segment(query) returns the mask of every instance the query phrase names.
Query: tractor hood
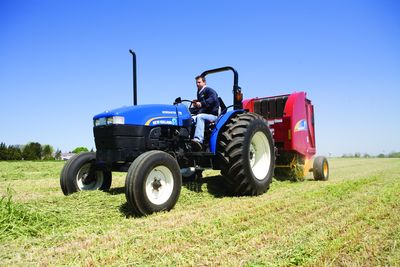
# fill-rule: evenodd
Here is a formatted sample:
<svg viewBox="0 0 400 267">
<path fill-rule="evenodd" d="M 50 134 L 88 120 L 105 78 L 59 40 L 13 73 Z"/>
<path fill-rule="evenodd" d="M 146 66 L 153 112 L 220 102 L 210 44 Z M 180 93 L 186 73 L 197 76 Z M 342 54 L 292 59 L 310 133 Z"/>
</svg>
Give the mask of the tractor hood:
<svg viewBox="0 0 400 267">
<path fill-rule="evenodd" d="M 149 126 L 171 125 L 178 126 L 186 125 L 191 122 L 191 116 L 187 107 L 183 104 L 172 105 L 154 104 L 147 105 L 142 105 L 123 107 L 101 113 L 93 117 L 94 122 L 94 126 L 100 126 L 113 124 L 117 124 Z"/>
</svg>

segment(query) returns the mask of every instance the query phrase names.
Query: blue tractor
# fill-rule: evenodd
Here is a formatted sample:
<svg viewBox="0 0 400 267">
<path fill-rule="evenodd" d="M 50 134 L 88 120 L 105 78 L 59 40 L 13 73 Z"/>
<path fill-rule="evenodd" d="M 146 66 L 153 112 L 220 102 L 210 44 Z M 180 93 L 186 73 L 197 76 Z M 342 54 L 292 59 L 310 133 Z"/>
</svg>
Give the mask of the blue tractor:
<svg viewBox="0 0 400 267">
<path fill-rule="evenodd" d="M 137 105 L 136 72 L 136 54 L 130 49 L 133 58 L 134 94 L 134 105 L 115 109 L 98 114 L 93 119 L 94 125 L 93 129 L 96 148 L 96 152 L 88 152 L 75 155 L 64 165 L 60 178 L 61 189 L 65 195 L 84 190 L 108 190 L 111 186 L 113 171 L 126 172 L 125 193 L 128 204 L 135 213 L 140 216 L 172 209 L 178 200 L 182 184 L 182 176 L 200 176 L 204 169 L 220 170 L 227 191 L 234 195 L 259 195 L 267 191 L 272 180 L 275 162 L 275 152 L 273 139 L 267 123 L 260 115 L 242 109 L 242 91 L 238 84 L 238 73 L 233 67 L 226 67 L 204 71 L 200 76 L 226 71 L 232 71 L 234 76 L 233 95 L 233 104 L 227 108 L 220 98 L 221 110 L 218 119 L 207 127 L 203 151 L 193 149 L 191 141 L 194 128 L 189 100 L 178 98 L 170 105 L 161 104 Z"/>
</svg>

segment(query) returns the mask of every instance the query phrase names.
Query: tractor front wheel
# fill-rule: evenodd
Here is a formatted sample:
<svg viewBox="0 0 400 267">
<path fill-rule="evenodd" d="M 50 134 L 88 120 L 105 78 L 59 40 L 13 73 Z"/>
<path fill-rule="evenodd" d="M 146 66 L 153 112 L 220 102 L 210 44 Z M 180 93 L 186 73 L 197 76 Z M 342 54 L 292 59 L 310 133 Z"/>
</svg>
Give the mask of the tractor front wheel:
<svg viewBox="0 0 400 267">
<path fill-rule="evenodd" d="M 182 180 L 180 168 L 177 162 L 172 156 L 167 153 L 162 151 L 155 150 L 143 153 L 132 163 L 128 171 L 125 184 L 125 194 L 128 203 L 135 213 L 140 216 L 152 214 L 152 213 L 162 211 L 169 211 L 174 207 L 180 195 Z"/>
<path fill-rule="evenodd" d="M 96 158 L 96 154 L 92 152 L 86 152 L 75 155 L 69 159 L 63 168 L 60 177 L 60 184 L 64 195 L 68 195 L 79 191 L 92 190 L 100 190 L 107 191 L 111 187 L 112 177 L 112 172 L 101 168 L 95 164 Z"/>
</svg>

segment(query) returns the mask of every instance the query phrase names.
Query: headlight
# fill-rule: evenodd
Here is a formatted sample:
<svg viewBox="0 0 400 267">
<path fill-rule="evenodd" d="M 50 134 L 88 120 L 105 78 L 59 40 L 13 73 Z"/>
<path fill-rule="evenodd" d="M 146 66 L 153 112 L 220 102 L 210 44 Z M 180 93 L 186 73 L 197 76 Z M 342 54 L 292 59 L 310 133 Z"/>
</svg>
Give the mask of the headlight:
<svg viewBox="0 0 400 267">
<path fill-rule="evenodd" d="M 124 124 L 125 122 L 125 121 L 124 117 L 120 116 L 115 116 L 107 118 L 107 124 Z"/>
<path fill-rule="evenodd" d="M 94 121 L 94 125 L 95 127 L 98 126 L 106 125 L 106 118 L 100 118 L 95 120 Z"/>
<path fill-rule="evenodd" d="M 94 120 L 94 124 L 95 128 L 97 126 L 109 125 L 116 124 L 124 124 L 125 122 L 125 121 L 124 117 L 120 116 L 115 116 L 106 118 L 105 117 Z"/>
</svg>

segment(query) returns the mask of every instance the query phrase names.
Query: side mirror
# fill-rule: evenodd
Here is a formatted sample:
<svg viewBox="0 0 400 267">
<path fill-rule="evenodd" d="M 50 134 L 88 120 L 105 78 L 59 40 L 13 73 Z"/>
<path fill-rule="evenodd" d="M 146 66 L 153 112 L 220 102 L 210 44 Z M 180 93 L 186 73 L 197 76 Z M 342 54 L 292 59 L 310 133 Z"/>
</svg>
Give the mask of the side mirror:
<svg viewBox="0 0 400 267">
<path fill-rule="evenodd" d="M 181 103 L 182 103 L 181 97 L 177 97 L 179 98 L 176 98 L 173 104 L 175 105 Z"/>
</svg>

